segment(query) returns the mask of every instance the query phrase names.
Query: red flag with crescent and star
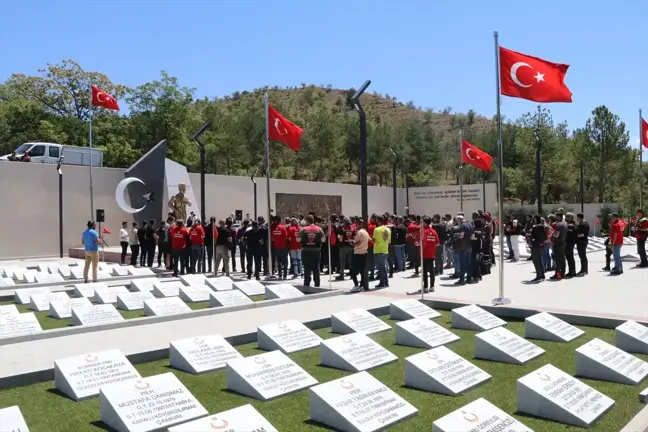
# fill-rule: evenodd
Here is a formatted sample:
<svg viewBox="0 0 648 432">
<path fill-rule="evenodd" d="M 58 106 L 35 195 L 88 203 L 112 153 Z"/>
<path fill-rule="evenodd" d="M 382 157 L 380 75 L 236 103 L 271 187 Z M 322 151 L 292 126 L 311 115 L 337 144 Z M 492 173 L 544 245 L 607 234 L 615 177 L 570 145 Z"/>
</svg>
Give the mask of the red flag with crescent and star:
<svg viewBox="0 0 648 432">
<path fill-rule="evenodd" d="M 543 103 L 562 102 L 572 103 L 572 93 L 563 81 L 570 65 L 550 62 L 546 60 L 499 47 L 500 65 L 500 89 L 502 95 Z"/>
<path fill-rule="evenodd" d="M 119 111 L 119 106 L 117 100 L 103 90 L 91 84 L 92 100 L 92 106 L 99 106 L 107 109 Z"/>
<path fill-rule="evenodd" d="M 640 142 L 644 147 L 648 148 L 648 122 L 642 118 L 641 121 L 641 134 Z"/>
<path fill-rule="evenodd" d="M 461 158 L 462 162 L 473 166 L 483 171 L 492 172 L 492 157 L 487 153 L 471 144 L 467 140 L 462 140 L 461 147 Z"/>
<path fill-rule="evenodd" d="M 274 108 L 270 105 L 268 105 L 268 122 L 269 138 L 282 143 L 291 149 L 297 151 L 301 149 L 301 142 L 300 137 L 304 131 L 299 127 L 284 117 Z"/>
</svg>

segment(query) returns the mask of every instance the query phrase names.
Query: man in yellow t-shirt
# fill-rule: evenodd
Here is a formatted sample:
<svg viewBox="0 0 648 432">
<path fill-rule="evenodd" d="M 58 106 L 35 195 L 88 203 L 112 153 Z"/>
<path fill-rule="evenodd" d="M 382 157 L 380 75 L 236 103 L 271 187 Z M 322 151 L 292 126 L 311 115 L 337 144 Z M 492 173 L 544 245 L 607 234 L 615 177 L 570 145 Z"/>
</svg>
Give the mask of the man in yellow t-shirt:
<svg viewBox="0 0 648 432">
<path fill-rule="evenodd" d="M 376 227 L 373 232 L 374 252 L 374 257 L 379 283 L 375 288 L 385 288 L 389 286 L 388 280 L 387 263 L 389 249 L 389 245 L 391 241 L 391 230 L 385 226 L 385 220 L 383 216 L 378 216 L 376 219 Z"/>
</svg>

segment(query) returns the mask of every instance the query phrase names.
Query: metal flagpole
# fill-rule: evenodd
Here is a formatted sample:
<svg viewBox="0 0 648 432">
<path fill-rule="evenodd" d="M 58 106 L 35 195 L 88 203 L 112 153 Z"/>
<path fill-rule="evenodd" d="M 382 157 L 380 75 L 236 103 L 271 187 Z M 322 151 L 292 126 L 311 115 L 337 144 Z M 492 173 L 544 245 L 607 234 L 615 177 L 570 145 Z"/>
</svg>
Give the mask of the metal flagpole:
<svg viewBox="0 0 648 432">
<path fill-rule="evenodd" d="M 268 234 L 267 243 L 268 255 L 267 262 L 269 276 L 272 276 L 272 269 L 271 265 L 272 261 L 271 244 L 271 200 L 270 177 L 270 149 L 269 126 L 269 110 L 268 95 L 267 91 L 264 95 L 265 114 L 266 136 L 266 144 L 265 148 L 266 156 L 266 182 L 267 204 L 267 226 Z"/>
<path fill-rule="evenodd" d="M 212 247 L 212 263 L 213 267 L 214 277 L 217 277 L 217 272 L 218 274 L 216 262 L 215 236 L 216 230 L 217 228 L 215 222 L 215 218 L 214 220 L 210 220 L 210 222 L 212 226 L 212 233 L 211 237 Z M 245 271 L 244 269 L 241 270 Z"/>
<path fill-rule="evenodd" d="M 462 158 L 463 160 L 462 149 L 462 132 L 460 129 L 458 136 L 458 140 L 460 156 L 459 178 L 460 182 L 460 210 L 462 213 L 464 209 L 463 186 L 463 173 L 464 175 L 463 165 Z"/>
<path fill-rule="evenodd" d="M 421 300 L 425 299 L 424 298 L 424 281 L 423 283 L 424 278 L 423 273 L 424 275 L 425 270 L 423 266 L 423 244 L 424 238 L 423 219 L 422 215 L 419 224 L 419 250 L 421 270 L 420 288 L 421 296 Z"/>
<path fill-rule="evenodd" d="M 499 36 L 497 31 L 494 31 L 495 58 L 496 60 L 496 106 L 497 128 L 498 162 L 498 189 L 499 193 L 498 200 L 498 216 L 499 222 L 498 226 L 499 246 L 499 286 L 498 297 L 492 300 L 493 305 L 501 305 L 510 304 L 511 300 L 504 296 L 504 229 L 503 222 L 504 208 L 503 204 L 504 190 L 503 181 L 504 183 L 503 168 L 503 147 L 502 138 L 501 115 L 500 67 L 499 44 Z"/>
<path fill-rule="evenodd" d="M 89 160 L 89 172 L 90 194 L 90 199 L 91 213 L 90 220 L 94 220 L 94 210 L 93 187 L 93 151 L 92 128 L 93 107 L 92 102 L 92 87 L 90 83 L 90 92 L 89 107 L 90 111 L 89 118 L 89 153 L 90 151 Z"/>
<path fill-rule="evenodd" d="M 332 225 L 331 216 L 329 213 L 328 218 L 328 238 L 327 236 L 328 244 L 328 280 L 329 290 L 332 290 L 332 262 L 331 249 L 331 245 Z"/>
<path fill-rule="evenodd" d="M 639 208 L 643 210 L 643 187 L 644 183 L 643 174 L 643 154 L 644 140 L 642 124 L 643 120 L 642 113 L 642 109 L 639 109 L 639 131 L 640 137 L 639 141 L 640 153 L 639 174 L 640 178 L 639 193 Z"/>
</svg>

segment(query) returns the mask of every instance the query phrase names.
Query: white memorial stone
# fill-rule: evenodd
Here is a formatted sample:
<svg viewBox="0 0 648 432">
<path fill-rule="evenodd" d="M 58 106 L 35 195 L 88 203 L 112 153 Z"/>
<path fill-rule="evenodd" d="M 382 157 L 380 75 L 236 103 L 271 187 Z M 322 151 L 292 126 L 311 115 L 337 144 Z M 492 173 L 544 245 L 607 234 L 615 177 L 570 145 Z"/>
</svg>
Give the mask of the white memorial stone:
<svg viewBox="0 0 648 432">
<path fill-rule="evenodd" d="M 101 421 L 118 432 L 149 432 L 165 430 L 170 427 L 206 416 L 208 412 L 172 372 L 158 375 L 101 386 L 99 397 Z"/>
<path fill-rule="evenodd" d="M 159 282 L 157 281 L 161 280 L 155 277 L 150 278 L 146 278 L 136 279 L 131 280 L 131 290 L 139 292 L 145 292 L 143 291 L 149 292 L 153 290 L 155 282 Z"/>
<path fill-rule="evenodd" d="M 469 305 L 451 310 L 451 327 L 453 328 L 477 331 L 483 331 L 506 325 L 506 321 L 503 320 L 488 312 L 476 305 Z"/>
<path fill-rule="evenodd" d="M 583 335 L 584 331 L 546 312 L 541 312 L 525 319 L 524 336 L 526 338 L 558 342 L 569 342 Z"/>
<path fill-rule="evenodd" d="M 608 343 L 596 338 L 576 349 L 575 356 L 576 376 L 632 385 L 639 384 L 648 374 L 648 363 Z"/>
<path fill-rule="evenodd" d="M 32 295 L 46 295 L 51 293 L 50 289 L 46 287 L 42 287 L 40 288 L 17 288 L 14 292 L 14 300 L 16 304 L 28 305 L 30 303 L 30 299 Z"/>
<path fill-rule="evenodd" d="M 15 266 L 3 266 L 1 267 L 0 268 L 0 276 L 10 278 L 14 279 L 13 278 L 13 270 L 17 267 Z"/>
<path fill-rule="evenodd" d="M 64 282 L 64 280 L 62 276 L 58 274 L 52 274 L 48 272 L 38 272 L 34 274 L 35 282 L 41 284 L 54 284 Z"/>
<path fill-rule="evenodd" d="M 109 286 L 111 287 L 99 288 L 95 288 L 95 294 L 93 298 L 93 302 L 100 304 L 112 304 L 117 303 L 117 296 L 121 294 L 128 294 L 130 291 L 124 286 Z"/>
<path fill-rule="evenodd" d="M 27 313 L 11 314 L 0 314 L 0 338 L 5 337 L 13 337 L 33 334 L 42 331 L 40 324 L 32 311 Z"/>
<path fill-rule="evenodd" d="M 66 264 L 62 264 L 57 268 L 58 274 L 65 278 L 70 278 L 71 276 L 71 270 L 70 266 Z"/>
<path fill-rule="evenodd" d="M 32 270 L 26 270 L 22 275 L 20 279 L 22 282 L 27 283 L 35 283 L 36 281 L 35 277 L 36 273 L 36 271 Z"/>
<path fill-rule="evenodd" d="M 193 310 L 178 297 L 169 297 L 167 298 L 156 298 L 144 301 L 144 316 L 166 316 L 190 312 Z"/>
<path fill-rule="evenodd" d="M 50 301 L 59 299 L 57 300 L 63 301 L 69 298 L 68 294 L 62 290 L 57 292 L 39 293 L 32 294 L 30 297 L 29 309 L 38 312 L 42 312 L 49 311 L 50 307 Z"/>
<path fill-rule="evenodd" d="M 395 343 L 399 345 L 422 348 L 433 348 L 460 340 L 460 337 L 450 331 L 437 323 L 423 317 L 424 318 L 412 319 L 396 323 L 396 332 Z"/>
<path fill-rule="evenodd" d="M 229 361 L 226 366 L 227 389 L 259 400 L 266 401 L 281 396 L 293 393 L 316 384 L 317 380 L 310 375 L 292 360 L 280 351 L 273 351 L 257 355 Z"/>
<path fill-rule="evenodd" d="M 645 403 L 643 404 L 648 404 L 648 388 L 647 388 L 640 392 L 639 397 L 640 402 Z"/>
<path fill-rule="evenodd" d="M 367 372 L 363 371 L 349 376 L 312 387 L 309 391 L 310 413 L 311 420 L 325 425 L 335 430 L 349 432 L 371 432 L 387 430 L 397 424 L 417 415 L 419 411 L 408 402 Z"/>
<path fill-rule="evenodd" d="M 281 283 L 279 284 L 273 284 L 265 286 L 265 300 L 278 299 L 286 299 L 302 297 L 306 295 L 291 284 Z"/>
<path fill-rule="evenodd" d="M 231 432 L 278 432 L 252 405 L 248 404 L 222 412 L 217 414 L 169 428 L 168 432 L 210 432 L 214 431 Z"/>
<path fill-rule="evenodd" d="M 97 278 L 98 280 L 111 279 L 112 277 L 110 273 L 106 271 L 102 271 L 100 269 L 97 273 Z M 90 270 L 89 277 L 90 278 L 92 278 L 92 275 Z"/>
<path fill-rule="evenodd" d="M 320 357 L 322 365 L 349 371 L 356 372 L 368 370 L 397 361 L 398 357 L 370 338 L 366 334 L 360 333 L 354 333 L 320 341 Z"/>
<path fill-rule="evenodd" d="M 74 297 L 83 297 L 87 298 L 91 300 L 93 299 L 95 294 L 95 290 L 99 288 L 107 288 L 106 284 L 102 282 L 93 282 L 95 283 L 79 284 L 74 285 Z"/>
<path fill-rule="evenodd" d="M 313 348 L 320 346 L 321 338 L 315 333 L 299 321 L 295 320 L 286 321 L 264 325 L 257 327 L 257 344 L 260 349 L 268 351 L 279 350 L 286 354 L 288 354 Z"/>
<path fill-rule="evenodd" d="M 493 328 L 493 329 L 476 334 L 474 344 L 475 358 L 520 365 L 532 360 L 544 354 L 545 350 L 503 327 Z"/>
<path fill-rule="evenodd" d="M 252 296 L 265 295 L 265 287 L 259 281 L 253 280 L 248 280 L 246 281 L 240 281 L 234 282 L 234 286 L 248 296 L 248 297 Z"/>
<path fill-rule="evenodd" d="M 186 286 L 179 289 L 179 298 L 188 303 L 208 302 L 210 298 L 210 294 L 214 292 L 211 288 L 206 285 L 189 285 L 191 286 Z"/>
<path fill-rule="evenodd" d="M 391 330 L 391 326 L 364 309 L 355 309 L 331 314 L 331 324 L 332 332 L 342 334 L 346 334 L 355 332 L 369 334 L 390 330 Z"/>
<path fill-rule="evenodd" d="M 155 298 L 152 293 L 147 291 L 141 292 L 130 292 L 122 293 L 117 295 L 117 309 L 128 311 L 140 310 L 144 310 L 144 301 L 149 300 Z"/>
<path fill-rule="evenodd" d="M 83 279 L 84 277 L 84 270 L 83 266 L 77 266 L 73 267 L 70 267 L 71 278 L 74 279 Z"/>
<path fill-rule="evenodd" d="M 151 276 L 149 277 L 155 276 L 155 274 L 150 268 L 146 267 L 130 267 L 129 265 L 128 270 L 129 274 L 133 276 Z"/>
<path fill-rule="evenodd" d="M 185 286 L 200 285 L 205 285 L 206 283 L 206 279 L 207 279 L 204 275 L 200 274 L 190 274 L 186 275 L 182 275 L 180 276 L 180 280 Z"/>
<path fill-rule="evenodd" d="M 212 292 L 210 295 L 210 307 L 221 307 L 236 306 L 248 304 L 253 304 L 252 300 L 240 291 L 235 289 L 227 291 L 222 291 Z"/>
<path fill-rule="evenodd" d="M 54 361 L 55 383 L 55 388 L 75 401 L 79 401 L 98 396 L 100 387 L 105 385 L 132 379 L 137 379 L 142 377 L 119 349 L 113 349 L 104 351 L 84 354 Z"/>
<path fill-rule="evenodd" d="M 0 315 L 9 314 L 16 314 L 20 313 L 17 307 L 13 304 L 8 304 L 10 305 L 0 305 Z"/>
<path fill-rule="evenodd" d="M 152 292 L 155 297 L 164 298 L 171 297 L 175 297 L 179 296 L 179 292 L 180 288 L 186 286 L 181 281 L 163 282 L 158 281 L 153 284 Z"/>
<path fill-rule="evenodd" d="M 72 326 L 84 325 L 102 325 L 124 321 L 123 317 L 112 304 L 104 304 L 100 305 L 95 305 L 88 307 L 72 307 L 71 312 Z"/>
<path fill-rule="evenodd" d="M 215 291 L 224 291 L 233 289 L 234 287 L 232 279 L 228 277 L 215 277 L 211 278 L 207 278 L 205 283 Z"/>
<path fill-rule="evenodd" d="M 36 265 L 37 272 L 43 272 L 50 273 L 49 267 L 51 266 L 55 268 L 57 266 L 54 264 L 43 262 L 41 262 Z"/>
<path fill-rule="evenodd" d="M 5 275 L 15 280 L 22 280 L 22 279 L 23 274 L 27 271 L 27 269 L 23 267 L 15 267 L 10 269 L 10 271 Z"/>
<path fill-rule="evenodd" d="M 29 432 L 27 425 L 21 412 L 19 406 L 15 405 L 13 406 L 0 409 L 0 432 Z"/>
<path fill-rule="evenodd" d="M 124 276 L 128 276 L 129 274 L 129 267 L 125 266 L 115 265 L 116 266 L 111 266 L 110 270 L 110 274 L 117 277 Z"/>
<path fill-rule="evenodd" d="M 517 411 L 538 417 L 585 428 L 589 427 L 615 404 L 613 400 L 584 383 L 550 364 L 548 364 L 517 380 Z"/>
<path fill-rule="evenodd" d="M 408 299 L 390 302 L 390 318 L 393 320 L 408 320 L 416 318 L 422 318 L 432 319 L 440 317 L 442 315 L 418 300 Z"/>
<path fill-rule="evenodd" d="M 491 379 L 489 374 L 446 347 L 442 346 L 410 356 L 405 358 L 405 385 L 427 391 L 453 396 L 461 394 Z"/>
<path fill-rule="evenodd" d="M 235 348 L 220 335 L 207 335 L 198 337 L 179 340 L 170 342 L 169 353 L 170 365 L 175 368 L 181 370 L 194 374 L 198 374 L 223 369 L 228 361 L 243 357 Z"/>
<path fill-rule="evenodd" d="M 627 321 L 616 328 L 615 334 L 616 340 L 616 346 L 621 349 L 627 352 L 633 353 L 648 354 L 648 327 L 634 321 Z"/>
<path fill-rule="evenodd" d="M 475 432 L 479 431 L 488 432 L 534 432 L 525 425 L 483 398 L 480 398 L 433 422 L 432 429 L 433 432 Z"/>
<path fill-rule="evenodd" d="M 66 319 L 71 318 L 72 314 L 71 312 L 74 307 L 82 308 L 85 307 L 92 307 L 92 303 L 85 297 L 78 297 L 80 298 L 57 299 L 51 299 L 49 307 L 49 316 L 58 319 Z"/>
<path fill-rule="evenodd" d="M 116 264 L 104 262 L 99 262 L 97 268 L 98 266 L 98 270 L 111 273 L 111 268 Z"/>
<path fill-rule="evenodd" d="M 15 286 L 15 282 L 11 278 L 7 277 L 4 277 L 0 278 L 0 287 L 10 287 Z"/>
</svg>

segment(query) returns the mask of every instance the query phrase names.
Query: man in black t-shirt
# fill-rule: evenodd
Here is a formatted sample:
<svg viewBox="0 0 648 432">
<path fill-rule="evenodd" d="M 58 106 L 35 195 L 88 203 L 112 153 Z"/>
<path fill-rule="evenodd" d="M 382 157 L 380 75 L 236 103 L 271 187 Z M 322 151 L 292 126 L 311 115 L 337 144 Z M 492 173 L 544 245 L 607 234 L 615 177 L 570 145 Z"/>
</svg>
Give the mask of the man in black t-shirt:
<svg viewBox="0 0 648 432">
<path fill-rule="evenodd" d="M 392 229 L 392 234 L 391 238 L 393 247 L 394 247 L 395 269 L 396 272 L 405 271 L 406 261 L 405 253 L 406 241 L 406 234 L 407 236 L 406 228 L 403 217 L 398 217 Z"/>
<path fill-rule="evenodd" d="M 438 276 L 443 274 L 443 253 L 448 236 L 446 229 L 446 223 L 442 221 L 439 214 L 435 214 L 432 218 L 432 227 L 437 233 L 438 238 L 439 242 L 436 247 L 435 271 L 435 275 Z"/>
<path fill-rule="evenodd" d="M 561 212 L 556 212 L 555 217 L 556 221 L 552 240 L 556 272 L 550 279 L 555 280 L 561 280 L 565 276 L 566 264 L 565 254 L 567 233 L 567 223 L 563 220 L 565 215 Z"/>
<path fill-rule="evenodd" d="M 336 236 L 338 244 L 339 256 L 339 276 L 335 279 L 339 281 L 344 280 L 345 270 L 347 266 L 350 268 L 352 255 L 353 255 L 353 247 L 351 242 L 355 237 L 356 232 L 353 227 L 349 218 L 344 217 L 342 225 L 337 226 L 336 232 Z"/>
</svg>

